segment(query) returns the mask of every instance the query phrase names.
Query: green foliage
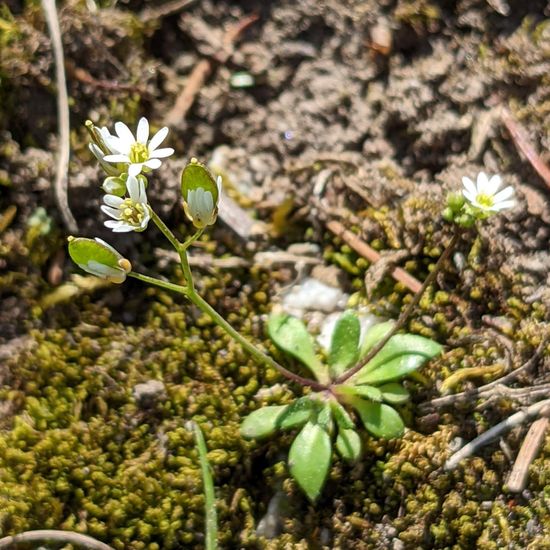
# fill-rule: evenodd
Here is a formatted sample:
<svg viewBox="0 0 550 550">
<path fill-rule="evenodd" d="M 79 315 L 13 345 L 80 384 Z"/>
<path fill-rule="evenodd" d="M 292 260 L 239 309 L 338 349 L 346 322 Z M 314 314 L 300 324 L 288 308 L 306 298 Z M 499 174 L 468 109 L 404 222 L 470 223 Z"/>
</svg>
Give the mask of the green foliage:
<svg viewBox="0 0 550 550">
<path fill-rule="evenodd" d="M 334 329 L 328 360 L 331 377 L 334 379 L 340 375 L 357 360 L 361 329 L 359 321 L 356 316 L 352 311 L 346 311 L 338 320 Z"/>
<path fill-rule="evenodd" d="M 314 347 L 314 341 L 312 337 L 308 332 L 304 324 L 298 319 L 289 315 L 279 314 L 270 316 L 268 324 L 268 333 L 270 337 L 279 348 L 300 361 L 309 368 L 319 382 L 326 382 L 328 379 L 328 368 L 322 364 L 316 355 Z"/>
<path fill-rule="evenodd" d="M 291 474 L 311 501 L 316 500 L 320 493 L 325 482 L 331 462 L 332 454 L 331 438 L 325 429 L 317 423 L 308 422 L 297 435 L 290 449 L 289 456 L 289 466 Z"/>
<path fill-rule="evenodd" d="M 327 390 L 309 394 L 285 406 L 268 406 L 253 412 L 241 424 L 241 434 L 247 438 L 261 438 L 272 434 L 276 431 L 302 427 L 291 446 L 289 457 L 289 469 L 292 476 L 311 501 L 317 499 L 324 485 L 331 462 L 333 436 L 336 450 L 345 461 L 356 461 L 360 458 L 363 446 L 361 436 L 356 426 L 356 417 L 367 431 L 375 437 L 388 439 L 402 437 L 405 427 L 400 415 L 392 405 L 401 405 L 409 399 L 409 393 L 398 381 L 441 352 L 442 347 L 429 339 L 411 334 L 395 334 L 373 358 L 353 376 L 341 383 L 336 382 L 358 360 L 389 335 L 394 326 L 393 322 L 385 322 L 371 328 L 360 343 L 360 324 L 355 314 L 349 310 L 343 314 L 336 323 L 328 356 L 328 366 L 321 363 L 316 352 L 313 338 L 299 319 L 286 315 L 271 315 L 268 324 L 268 333 L 278 347 L 310 368 L 320 382 L 328 381 Z M 357 417 L 352 416 L 346 407 L 355 411 Z"/>
</svg>

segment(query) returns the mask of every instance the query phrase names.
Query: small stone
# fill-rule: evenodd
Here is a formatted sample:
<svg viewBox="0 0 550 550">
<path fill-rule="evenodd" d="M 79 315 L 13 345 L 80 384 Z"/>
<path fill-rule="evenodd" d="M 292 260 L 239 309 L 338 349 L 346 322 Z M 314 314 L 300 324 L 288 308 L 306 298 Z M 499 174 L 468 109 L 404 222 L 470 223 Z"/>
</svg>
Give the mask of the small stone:
<svg viewBox="0 0 550 550">
<path fill-rule="evenodd" d="M 152 408 L 157 402 L 166 400 L 166 390 L 163 382 L 156 380 L 150 380 L 146 382 L 138 384 L 133 388 L 133 395 L 139 407 L 143 409 Z"/>
</svg>

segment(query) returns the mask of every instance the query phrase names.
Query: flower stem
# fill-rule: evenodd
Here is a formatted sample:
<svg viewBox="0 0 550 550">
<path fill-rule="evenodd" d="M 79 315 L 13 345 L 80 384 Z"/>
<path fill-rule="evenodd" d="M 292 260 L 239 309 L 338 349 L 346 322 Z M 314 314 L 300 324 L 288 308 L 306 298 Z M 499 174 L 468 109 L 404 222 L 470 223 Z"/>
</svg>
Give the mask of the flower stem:
<svg viewBox="0 0 550 550">
<path fill-rule="evenodd" d="M 152 285 L 160 287 L 187 296 L 189 295 L 189 289 L 186 287 L 165 281 L 132 271 L 126 275 L 129 276 Z"/>
<path fill-rule="evenodd" d="M 397 321 L 390 332 L 375 346 L 354 366 L 346 371 L 332 383 L 335 385 L 344 383 L 359 371 L 379 353 L 386 344 L 405 324 L 411 315 L 427 288 L 432 284 L 444 263 L 449 257 L 457 243 L 462 233 L 460 229 L 457 229 L 451 240 L 439 258 L 420 288 L 406 308 L 399 317 Z"/>
<path fill-rule="evenodd" d="M 328 389 L 324 384 L 302 377 L 292 372 L 285 368 L 246 339 L 236 330 L 194 290 L 190 289 L 187 296 L 197 307 L 206 314 L 219 326 L 245 349 L 254 359 L 275 369 L 288 379 L 298 383 L 303 386 L 308 386 L 319 391 Z"/>
<path fill-rule="evenodd" d="M 184 295 L 204 313 L 206 314 L 231 337 L 239 343 L 253 358 L 262 363 L 275 369 L 286 378 L 303 386 L 308 386 L 317 391 L 327 390 L 327 386 L 296 374 L 285 368 L 259 349 L 245 338 L 236 330 L 192 288 L 188 286 L 183 286 L 171 283 L 132 271 L 127 275 L 143 282 L 169 290 Z"/>
</svg>

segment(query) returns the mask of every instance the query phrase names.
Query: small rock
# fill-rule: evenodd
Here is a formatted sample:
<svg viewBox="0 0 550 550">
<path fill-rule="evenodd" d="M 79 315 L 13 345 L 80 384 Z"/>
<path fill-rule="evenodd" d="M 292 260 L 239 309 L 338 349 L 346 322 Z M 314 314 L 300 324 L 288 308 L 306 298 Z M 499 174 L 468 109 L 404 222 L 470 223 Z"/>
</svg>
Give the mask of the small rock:
<svg viewBox="0 0 550 550">
<path fill-rule="evenodd" d="M 138 384 L 133 388 L 133 395 L 139 407 L 143 409 L 152 408 L 157 402 L 166 400 L 166 390 L 163 382 L 156 380 L 150 380 L 146 382 Z"/>
<path fill-rule="evenodd" d="M 317 311 L 323 311 L 329 313 L 345 307 L 348 297 L 341 289 L 329 286 L 316 279 L 310 278 L 305 278 L 301 283 L 292 287 L 284 296 L 282 300 L 282 307 L 289 313 L 302 317 L 303 313 L 308 310 Z"/>
</svg>

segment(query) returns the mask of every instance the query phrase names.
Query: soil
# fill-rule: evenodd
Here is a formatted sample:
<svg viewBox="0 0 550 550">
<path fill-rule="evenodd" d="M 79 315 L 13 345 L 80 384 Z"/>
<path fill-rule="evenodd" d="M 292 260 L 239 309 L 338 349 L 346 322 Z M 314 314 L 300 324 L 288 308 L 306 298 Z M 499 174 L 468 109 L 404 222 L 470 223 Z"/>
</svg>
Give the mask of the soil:
<svg viewBox="0 0 550 550">
<path fill-rule="evenodd" d="M 479 367 L 480 378 L 464 378 L 452 391 L 468 390 L 492 379 L 482 369 L 501 362 L 509 369 L 523 365 L 550 334 L 550 189 L 508 133 L 501 116 L 505 107 L 522 127 L 542 162 L 550 163 L 550 30 L 548 5 L 543 0 L 468 0 L 456 1 L 402 0 L 200 1 L 156 18 L 159 2 L 71 0 L 59 4 L 71 113 L 71 155 L 67 198 L 81 235 L 105 238 L 144 271 L 179 277 L 159 251 L 166 246 L 156 231 L 116 238 L 103 227 L 99 211 L 101 175 L 87 150 L 86 119 L 111 127 L 119 119 L 134 127 L 139 116 L 146 116 L 156 128 L 162 126 L 198 62 L 208 59 L 210 72 L 187 112 L 173 121 L 168 140 L 177 152 L 152 178 L 148 198 L 169 225 L 182 232 L 190 231 L 179 204 L 179 173 L 189 158 L 198 156 L 223 175 L 227 193 L 253 219 L 263 223 L 260 233 L 246 240 L 225 214 L 201 246 L 206 252 L 254 261 L 254 253 L 286 248 L 294 242 L 318 243 L 317 257 L 338 268 L 337 282 L 382 316 L 396 317 L 408 290 L 388 276 L 395 264 L 422 280 L 453 232 L 439 217 L 447 192 L 460 189 L 462 175 L 474 178 L 480 170 L 498 174 L 517 190 L 518 206 L 463 237 L 452 262 L 408 329 L 438 339 L 449 351 L 426 371 L 406 417 L 411 429 L 402 442 L 365 442 L 369 457 L 355 467 L 337 463 L 320 502 L 308 504 L 285 474 L 286 437 L 262 444 L 226 443 L 236 462 L 215 464 L 223 548 L 543 548 L 548 546 L 548 503 L 544 501 L 550 446 L 548 435 L 523 493 L 507 494 L 504 484 L 528 426 L 519 427 L 452 474 L 441 470 L 457 438 L 471 439 L 535 398 L 512 399 L 495 396 L 487 406 L 475 401 L 422 414 L 417 406 L 436 397 L 443 381 L 462 368 Z M 236 388 L 248 395 L 281 379 L 258 373 L 243 354 L 235 351 L 243 371 L 230 387 L 217 388 L 216 378 L 192 382 L 194 366 L 183 376 L 164 369 L 163 346 L 174 338 L 172 321 L 183 306 L 163 293 L 145 292 L 140 284 L 91 288 L 71 277 L 78 271 L 66 256 L 66 231 L 52 191 L 58 142 L 53 53 L 39 2 L 8 1 L 0 9 L 0 343 L 0 425 L 5 430 L 0 462 L 10 473 L 0 478 L 0 502 L 33 501 L 32 489 L 19 498 L 14 488 L 26 483 L 4 450 L 23 418 L 33 415 L 29 396 L 43 396 L 48 378 L 29 387 L 35 347 L 58 341 L 56 334 L 64 333 L 60 359 L 77 354 L 82 333 L 101 329 L 102 338 L 131 339 L 123 353 L 133 358 L 150 329 L 154 343 L 139 353 L 146 365 L 159 361 L 159 371 L 130 370 L 121 393 L 106 402 L 107 415 L 120 413 L 124 399 L 131 400 L 132 383 L 144 382 L 147 374 L 165 379 L 170 400 L 176 387 L 210 384 L 230 401 Z M 55 466 L 34 475 L 53 507 L 51 527 L 88 531 L 116 548 L 201 548 L 202 511 L 190 488 L 181 488 L 193 513 L 169 537 L 164 530 L 126 532 L 54 485 Z M 218 307 L 258 339 L 269 301 L 301 272 L 292 265 L 265 269 L 257 265 L 250 269 L 203 271 L 204 287 Z M 325 228 L 330 219 L 337 219 L 382 253 L 383 263 L 371 267 Z M 258 399 L 212 415 L 199 410 L 210 450 L 216 449 L 216 429 L 237 425 L 239 416 L 256 407 Z M 42 527 L 44 516 L 32 505 L 0 514 L 0 536 Z M 548 383 L 550 347 L 543 345 L 542 359 L 512 387 L 527 388 Z M 254 530 L 276 498 L 280 526 L 267 538 Z M 255 14 L 232 47 L 223 41 L 227 31 Z M 168 408 L 155 420 L 136 413 L 132 426 L 164 425 Z M 46 438 L 61 424 L 34 428 Z M 254 84 L 239 88 L 238 73 L 246 73 Z M 184 328 L 197 313 L 187 307 Z M 291 391 L 283 383 L 282 400 Z M 163 478 L 161 488 L 175 489 Z"/>
</svg>

